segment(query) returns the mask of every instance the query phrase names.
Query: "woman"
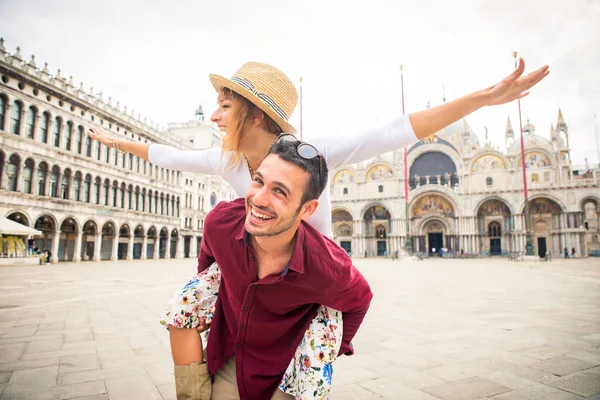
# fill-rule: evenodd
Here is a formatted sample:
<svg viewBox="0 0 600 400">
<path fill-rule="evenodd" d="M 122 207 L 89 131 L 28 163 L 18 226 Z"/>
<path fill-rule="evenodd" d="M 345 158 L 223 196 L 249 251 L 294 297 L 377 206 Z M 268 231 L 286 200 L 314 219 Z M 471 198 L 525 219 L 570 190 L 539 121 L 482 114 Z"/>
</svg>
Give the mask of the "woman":
<svg viewBox="0 0 600 400">
<path fill-rule="evenodd" d="M 182 151 L 168 146 L 142 143 L 108 137 L 101 129 L 91 130 L 90 136 L 106 145 L 135 155 L 162 167 L 199 173 L 220 175 L 232 186 L 239 196 L 243 196 L 251 184 L 253 171 L 257 169 L 274 141 L 280 133 L 296 133 L 288 121 L 297 103 L 298 95 L 292 82 L 279 70 L 267 64 L 252 62 L 244 64 L 230 80 L 216 74 L 209 77 L 219 95 L 218 107 L 210 119 L 226 132 L 222 147 L 198 151 Z M 432 134 L 486 105 L 503 104 L 525 96 L 528 90 L 549 73 L 547 65 L 523 77 L 524 63 L 521 59 L 518 68 L 510 75 L 497 84 L 448 103 L 398 118 L 385 127 L 342 140 L 323 138 L 311 142 L 326 158 L 330 171 L 346 164 L 352 164 L 403 147 Z M 203 362 L 202 345 L 196 329 L 203 330 L 207 325 L 198 315 L 204 316 L 211 302 L 205 302 L 212 293 L 203 293 L 199 286 L 215 288 L 218 284 L 219 274 L 215 266 L 204 276 L 195 277 L 169 303 L 165 321 L 169 328 L 177 383 L 178 374 L 185 375 L 184 368 Z M 331 362 L 326 370 L 329 375 L 319 381 L 326 383 L 316 388 L 309 384 L 310 377 L 295 374 L 303 368 L 297 357 L 305 354 L 302 342 L 280 386 L 282 390 L 298 398 L 302 397 L 311 398 L 317 389 L 320 397 L 327 397 L 331 373 Z M 320 207 L 308 221 L 325 235 L 331 237 L 331 210 L 330 191 L 328 186 L 319 199 Z M 323 327 L 324 315 L 329 314 L 330 319 L 325 319 L 325 324 L 332 322 L 340 328 L 334 337 L 341 338 L 341 323 L 338 312 L 323 307 L 307 331 L 307 337 Z M 187 293 L 201 293 L 190 301 Z M 187 304 L 182 307 L 183 296 Z M 333 359 L 337 353 L 332 349 Z"/>
</svg>

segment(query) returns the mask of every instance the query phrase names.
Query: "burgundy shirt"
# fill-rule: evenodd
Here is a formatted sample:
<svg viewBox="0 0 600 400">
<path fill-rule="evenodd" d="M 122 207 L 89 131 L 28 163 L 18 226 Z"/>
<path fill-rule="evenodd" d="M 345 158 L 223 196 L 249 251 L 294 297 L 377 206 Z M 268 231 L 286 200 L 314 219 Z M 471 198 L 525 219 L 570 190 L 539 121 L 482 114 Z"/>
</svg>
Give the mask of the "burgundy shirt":
<svg viewBox="0 0 600 400">
<path fill-rule="evenodd" d="M 253 400 L 270 399 L 277 388 L 304 334 L 321 304 L 343 311 L 343 336 L 340 354 L 354 354 L 350 342 L 355 335 L 368 309 L 372 296 L 368 283 L 355 267 L 346 252 L 307 223 L 302 222 L 299 227 L 292 256 L 284 271 L 279 275 L 271 275 L 258 280 L 258 271 L 253 249 L 248 244 L 248 235 L 244 228 L 246 212 L 244 199 L 238 199 L 231 202 L 221 202 L 206 216 L 204 228 L 204 236 L 198 261 L 198 272 L 202 272 L 214 262 L 218 263 L 222 276 L 216 308 L 207 345 L 207 361 L 210 374 L 214 375 L 230 358 L 235 357 L 237 381 L 240 398 Z"/>
</svg>

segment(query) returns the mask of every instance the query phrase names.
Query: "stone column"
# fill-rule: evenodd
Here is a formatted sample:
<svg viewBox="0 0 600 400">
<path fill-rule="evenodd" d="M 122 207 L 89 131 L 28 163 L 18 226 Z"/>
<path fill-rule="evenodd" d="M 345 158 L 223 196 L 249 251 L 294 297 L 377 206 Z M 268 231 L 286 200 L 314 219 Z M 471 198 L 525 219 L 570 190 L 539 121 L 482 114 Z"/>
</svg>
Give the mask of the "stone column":
<svg viewBox="0 0 600 400">
<path fill-rule="evenodd" d="M 183 253 L 184 245 L 184 238 L 182 235 L 178 235 L 178 238 L 176 252 L 176 259 L 182 259 L 184 255 Z"/>
<path fill-rule="evenodd" d="M 74 254 L 72 262 L 79 262 L 81 261 L 81 257 L 82 237 L 82 232 L 78 232 L 76 237 L 75 244 Z"/>
<path fill-rule="evenodd" d="M 164 259 L 170 259 L 171 240 L 170 234 L 166 236 L 168 237 L 167 238 L 165 248 L 165 255 Z"/>
<path fill-rule="evenodd" d="M 142 260 L 146 260 L 147 258 L 147 237 L 146 234 L 143 238 L 142 245 L 142 247 L 140 259 Z"/>
<path fill-rule="evenodd" d="M 97 233 L 95 237 L 94 251 L 93 260 L 97 262 L 101 260 L 101 253 L 102 237 L 101 233 Z"/>
<path fill-rule="evenodd" d="M 135 235 L 131 235 L 129 238 L 127 252 L 126 260 L 133 260 L 133 251 Z"/>
<path fill-rule="evenodd" d="M 110 261 L 117 261 L 118 259 L 118 251 L 119 237 L 117 233 L 115 233 L 115 235 L 113 236 L 112 245 Z"/>
<path fill-rule="evenodd" d="M 72 171 L 68 181 L 68 200 L 74 200 L 74 175 L 73 171 Z"/>
<path fill-rule="evenodd" d="M 58 262 L 58 256 L 60 237 L 60 230 L 56 230 L 53 235 L 52 246 L 51 252 L 52 252 L 51 262 L 54 263 Z"/>
<path fill-rule="evenodd" d="M 23 191 L 23 172 L 25 165 L 24 163 L 20 163 L 16 166 L 18 167 L 17 171 L 17 175 L 16 180 L 17 178 L 16 187 L 16 191 L 20 193 L 24 192 Z"/>
<path fill-rule="evenodd" d="M 6 189 L 7 174 L 7 170 L 6 170 L 8 162 L 7 161 L 9 160 L 4 160 L 2 163 L 2 167 L 1 169 L 2 173 L 0 176 L 0 189 Z"/>
<path fill-rule="evenodd" d="M 160 236 L 156 236 L 154 239 L 153 258 L 154 259 L 156 260 L 159 259 L 159 254 L 160 240 Z"/>
</svg>

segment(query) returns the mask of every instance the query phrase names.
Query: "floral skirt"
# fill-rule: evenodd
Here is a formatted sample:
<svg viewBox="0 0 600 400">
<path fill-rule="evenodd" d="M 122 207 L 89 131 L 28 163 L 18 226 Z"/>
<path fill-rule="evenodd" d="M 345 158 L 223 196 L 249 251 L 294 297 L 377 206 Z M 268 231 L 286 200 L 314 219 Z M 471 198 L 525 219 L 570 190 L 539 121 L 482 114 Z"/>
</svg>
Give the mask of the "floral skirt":
<svg viewBox="0 0 600 400">
<path fill-rule="evenodd" d="M 320 306 L 317 314 L 306 331 L 279 385 L 280 390 L 301 400 L 316 399 L 327 399 L 330 391 L 333 372 L 333 365 L 341 346 L 343 332 L 342 316 L 341 312 L 325 306 Z M 168 303 L 160 323 L 167 326 L 171 325 L 178 328 L 194 329 L 198 326 L 200 317 L 205 317 L 209 324 L 214 314 L 215 307 L 221 276 L 218 266 L 215 262 L 211 267 L 194 277 L 179 291 L 172 296 Z M 207 343 L 209 331 L 204 331 L 203 336 L 203 343 Z"/>
</svg>

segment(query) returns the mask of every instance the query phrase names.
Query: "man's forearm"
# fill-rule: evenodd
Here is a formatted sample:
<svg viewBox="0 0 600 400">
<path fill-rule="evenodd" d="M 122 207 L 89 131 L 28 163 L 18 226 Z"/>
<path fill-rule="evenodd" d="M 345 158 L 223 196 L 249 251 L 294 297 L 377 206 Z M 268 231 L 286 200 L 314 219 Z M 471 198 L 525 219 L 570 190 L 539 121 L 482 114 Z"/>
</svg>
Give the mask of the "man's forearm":
<svg viewBox="0 0 600 400">
<path fill-rule="evenodd" d="M 409 114 L 410 121 L 415 134 L 419 140 L 429 136 L 435 133 L 486 105 L 486 96 L 484 91 L 480 90 L 447 103 L 431 108 Z"/>
</svg>

